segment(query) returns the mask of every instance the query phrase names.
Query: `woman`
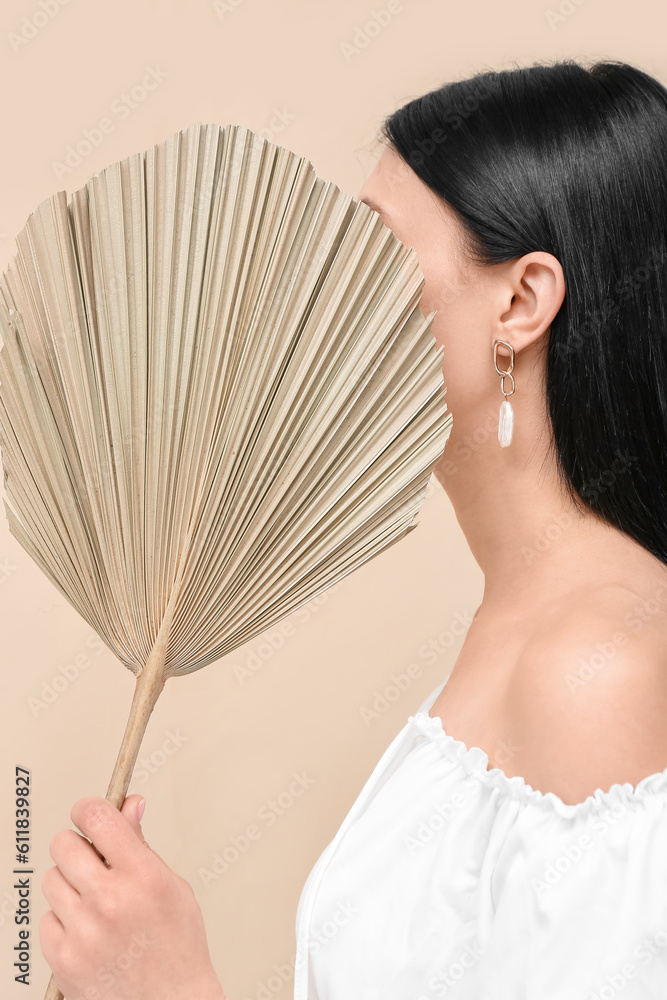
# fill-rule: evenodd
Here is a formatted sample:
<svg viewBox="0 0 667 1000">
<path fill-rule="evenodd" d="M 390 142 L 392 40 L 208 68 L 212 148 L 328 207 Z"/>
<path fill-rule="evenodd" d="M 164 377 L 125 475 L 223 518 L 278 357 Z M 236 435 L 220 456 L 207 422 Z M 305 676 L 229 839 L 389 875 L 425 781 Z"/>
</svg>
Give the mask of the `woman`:
<svg viewBox="0 0 667 1000">
<path fill-rule="evenodd" d="M 359 194 L 417 255 L 425 277 L 423 311 L 437 310 L 432 331 L 444 350 L 444 377 L 454 426 L 437 474 L 485 577 L 484 595 L 448 681 L 431 692 L 389 747 L 303 888 L 297 916 L 296 1000 L 427 1000 L 442 996 L 471 1000 L 647 998 L 667 995 L 667 291 L 667 90 L 651 76 L 623 63 L 599 63 L 589 68 L 570 61 L 479 75 L 425 94 L 388 117 L 381 131 L 387 145 Z M 68 998 L 110 996 L 135 1000 L 225 997 L 211 967 L 200 911 L 190 887 L 145 846 L 136 812 L 139 796 L 129 796 L 120 813 L 97 797 L 78 801 L 71 819 L 110 862 L 106 870 L 83 837 L 64 830 L 52 842 L 53 867 L 42 882 L 51 910 L 40 927 L 43 950 Z M 94 973 L 119 953 L 132 931 L 153 941 L 104 994 Z M 80 938 L 62 928 L 80 914 Z"/>
</svg>

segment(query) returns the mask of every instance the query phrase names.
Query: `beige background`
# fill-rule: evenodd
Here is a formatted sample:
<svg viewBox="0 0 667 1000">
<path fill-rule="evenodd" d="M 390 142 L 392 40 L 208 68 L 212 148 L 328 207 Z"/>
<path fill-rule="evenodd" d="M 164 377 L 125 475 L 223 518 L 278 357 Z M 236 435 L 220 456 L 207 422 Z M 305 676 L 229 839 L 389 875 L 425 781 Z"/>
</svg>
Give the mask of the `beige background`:
<svg viewBox="0 0 667 1000">
<path fill-rule="evenodd" d="M 403 102 L 443 82 L 491 67 L 504 68 L 560 57 L 625 59 L 667 81 L 663 0 L 472 0 L 466 5 L 432 0 L 305 2 L 301 0 L 115 0 L 11 0 L 0 14 L 2 155 L 0 159 L 0 266 L 5 267 L 28 213 L 57 190 L 73 191 L 103 167 L 197 121 L 243 124 L 311 159 L 318 173 L 355 196 L 377 153 L 373 138 L 382 116 Z M 131 789 L 147 796 L 144 832 L 154 848 L 194 886 L 204 912 L 216 969 L 231 1000 L 292 996 L 295 913 L 302 884 L 387 745 L 427 694 L 448 675 L 464 638 L 462 625 L 481 600 L 483 582 L 443 490 L 434 482 L 418 530 L 262 637 L 193 675 L 169 681 L 151 719 Z M 55 590 L 10 534 L 0 511 L 1 774 L 0 779 L 0 996 L 41 999 L 50 970 L 36 953 L 29 990 L 13 982 L 13 789 L 15 764 L 32 772 L 33 945 L 37 951 L 37 921 L 46 907 L 38 882 L 50 862 L 49 838 L 69 822 L 69 809 L 81 795 L 105 793 L 135 682 Z M 200 872 L 253 822 L 262 834 L 220 875 L 205 885 Z M 79 164 L 63 173 L 56 164 L 104 117 L 114 126 Z M 370 722 L 360 713 L 402 673 L 404 691 Z M 127 107 L 123 100 L 152 68 L 156 85 Z M 288 792 L 295 773 L 305 776 L 306 791 L 296 798 Z M 280 799 L 280 813 L 269 823 L 270 801 Z M 365 31 L 378 10 L 384 27 Z M 425 655 L 432 640 L 439 652 Z"/>
</svg>

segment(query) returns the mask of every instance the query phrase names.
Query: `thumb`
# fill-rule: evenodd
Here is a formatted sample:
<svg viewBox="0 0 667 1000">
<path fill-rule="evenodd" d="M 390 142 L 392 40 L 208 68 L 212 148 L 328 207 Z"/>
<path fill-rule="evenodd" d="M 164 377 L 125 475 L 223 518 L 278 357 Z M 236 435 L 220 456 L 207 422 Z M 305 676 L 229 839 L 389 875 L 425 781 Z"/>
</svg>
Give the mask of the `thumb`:
<svg viewBox="0 0 667 1000">
<path fill-rule="evenodd" d="M 146 843 L 140 824 L 146 802 L 142 796 L 136 793 L 127 797 L 124 801 L 120 811 L 135 832 L 138 838 L 142 843 Z"/>
</svg>

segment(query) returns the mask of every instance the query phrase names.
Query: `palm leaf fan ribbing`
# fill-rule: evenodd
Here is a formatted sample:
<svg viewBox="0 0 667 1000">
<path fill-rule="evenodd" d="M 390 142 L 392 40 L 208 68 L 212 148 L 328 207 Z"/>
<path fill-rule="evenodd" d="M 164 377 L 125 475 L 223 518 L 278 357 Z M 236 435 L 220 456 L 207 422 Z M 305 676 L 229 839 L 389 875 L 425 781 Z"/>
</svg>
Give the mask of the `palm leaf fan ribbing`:
<svg viewBox="0 0 667 1000">
<path fill-rule="evenodd" d="M 424 280 L 414 250 L 406 247 L 370 208 L 317 176 L 310 161 L 238 125 L 197 124 L 98 172 L 70 197 L 60 191 L 37 206 L 17 238 L 17 251 L 0 279 L 0 439 L 10 531 L 51 581 L 137 679 L 129 719 L 106 798 L 121 807 L 148 719 L 167 678 L 201 669 L 261 633 L 411 531 L 451 426 L 442 374 L 443 355 L 419 306 Z"/>
</svg>

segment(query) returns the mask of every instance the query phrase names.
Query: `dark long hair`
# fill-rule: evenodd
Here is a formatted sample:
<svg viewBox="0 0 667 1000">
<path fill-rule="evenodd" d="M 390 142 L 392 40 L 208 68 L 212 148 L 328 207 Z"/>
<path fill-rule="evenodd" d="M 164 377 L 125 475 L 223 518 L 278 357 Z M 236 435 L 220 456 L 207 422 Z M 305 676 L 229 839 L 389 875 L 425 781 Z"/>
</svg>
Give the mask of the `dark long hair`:
<svg viewBox="0 0 667 1000">
<path fill-rule="evenodd" d="M 653 77 L 635 67 L 616 61 L 597 62 L 588 69 L 572 60 L 502 71 L 485 71 L 463 81 L 450 82 L 405 104 L 385 119 L 379 132 L 429 187 L 449 204 L 467 231 L 469 258 L 481 264 L 506 262 L 536 250 L 550 252 L 562 263 L 566 287 L 565 299 L 551 326 L 546 352 L 546 400 L 559 476 L 579 509 L 590 510 L 637 541 L 667 564 L 667 89 Z"/>
</svg>

